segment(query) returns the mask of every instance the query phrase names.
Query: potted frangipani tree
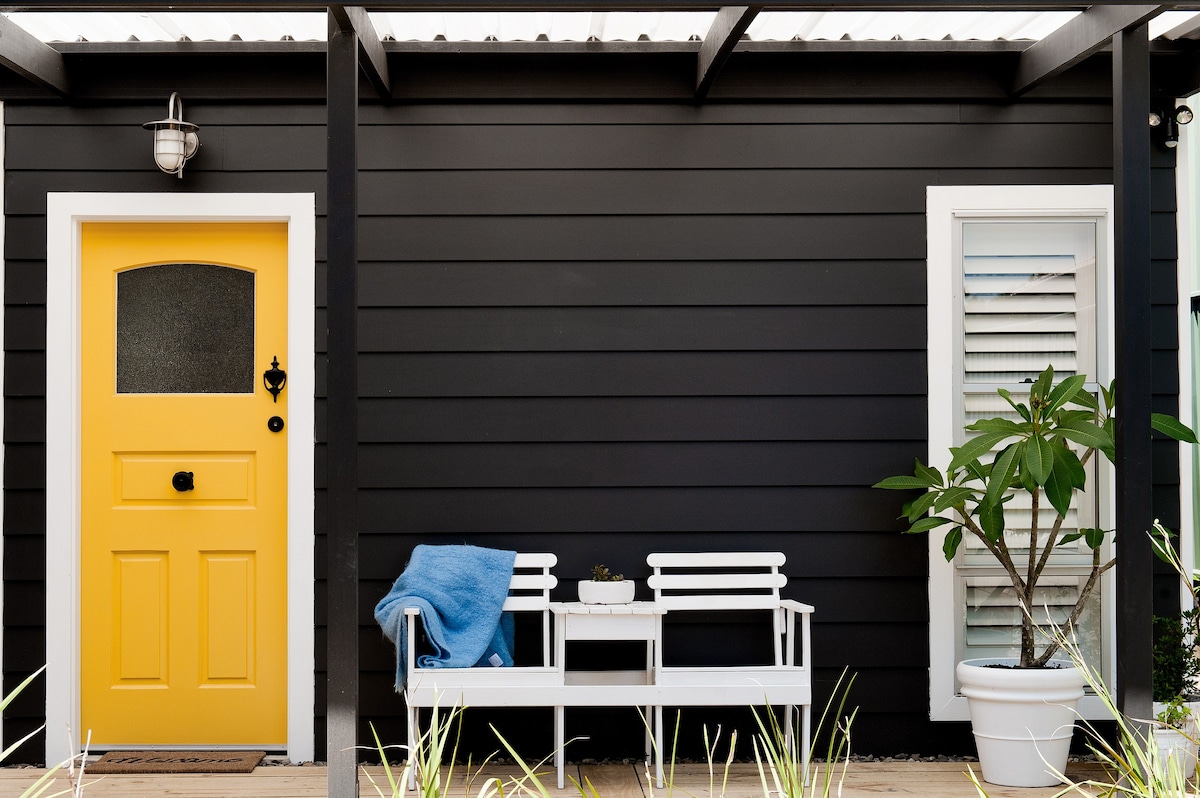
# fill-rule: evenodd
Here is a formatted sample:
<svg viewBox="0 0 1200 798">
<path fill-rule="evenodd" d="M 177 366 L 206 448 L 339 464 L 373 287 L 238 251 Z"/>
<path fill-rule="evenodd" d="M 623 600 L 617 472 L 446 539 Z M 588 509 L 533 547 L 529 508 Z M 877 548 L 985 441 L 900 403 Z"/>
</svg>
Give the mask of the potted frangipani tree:
<svg viewBox="0 0 1200 798">
<path fill-rule="evenodd" d="M 1019 658 L 963 661 L 955 669 L 969 704 L 984 780 L 1012 786 L 1048 786 L 1058 782 L 1068 756 L 1077 703 L 1083 692 L 1084 676 L 1069 662 L 1054 659 L 1063 637 L 1071 635 L 1102 575 L 1116 564 L 1101 552 L 1107 531 L 1096 528 L 1064 530 L 1064 524 L 1087 480 L 1087 465 L 1099 453 L 1111 462 L 1115 458 L 1113 430 L 1114 389 L 1101 387 L 1098 397 L 1087 388 L 1085 375 L 1070 376 L 1055 384 L 1053 368 L 1046 368 L 1030 386 L 1027 403 L 1001 388 L 997 392 L 1016 414 L 979 420 L 965 427 L 973 435 L 960 447 L 950 448 L 951 459 L 945 473 L 916 460 L 913 475 L 894 476 L 875 484 L 878 488 L 924 491 L 902 507 L 911 534 L 947 527 L 942 549 L 948 562 L 954 559 L 966 535 L 975 538 L 1005 571 L 1021 609 Z M 1086 578 L 1057 635 L 1038 631 L 1035 591 L 1056 547 L 1082 540 L 1092 554 Z M 1026 505 L 1032 507 L 1028 544 L 1015 551 L 1006 539 L 1006 507 L 1017 493 L 1026 493 Z M 1196 443 L 1194 432 L 1170 415 L 1153 414 L 1152 428 L 1178 440 Z M 1047 503 L 1054 512 L 1053 521 L 1046 528 L 1041 510 Z"/>
</svg>

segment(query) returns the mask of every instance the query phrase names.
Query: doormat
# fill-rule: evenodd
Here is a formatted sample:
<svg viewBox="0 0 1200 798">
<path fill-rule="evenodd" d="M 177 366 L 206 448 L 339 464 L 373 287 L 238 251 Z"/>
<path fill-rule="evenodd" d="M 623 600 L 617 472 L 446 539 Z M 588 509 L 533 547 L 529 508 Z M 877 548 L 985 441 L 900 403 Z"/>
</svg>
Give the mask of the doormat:
<svg viewBox="0 0 1200 798">
<path fill-rule="evenodd" d="M 109 752 L 86 768 L 87 773 L 100 775 L 109 774 L 194 773 L 248 773 L 253 771 L 265 755 L 264 751 L 123 751 Z"/>
</svg>

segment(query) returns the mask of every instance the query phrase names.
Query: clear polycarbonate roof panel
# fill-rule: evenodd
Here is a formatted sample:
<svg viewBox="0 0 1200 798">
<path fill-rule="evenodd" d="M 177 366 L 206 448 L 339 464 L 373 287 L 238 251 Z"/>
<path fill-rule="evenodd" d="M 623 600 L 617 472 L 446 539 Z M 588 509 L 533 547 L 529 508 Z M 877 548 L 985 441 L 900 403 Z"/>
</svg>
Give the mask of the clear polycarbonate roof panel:
<svg viewBox="0 0 1200 798">
<path fill-rule="evenodd" d="M 676 42 L 703 39 L 717 12 L 554 12 L 371 12 L 371 18 L 381 38 L 400 41 L 625 42 Z M 766 11 L 757 16 L 746 33 L 753 41 L 1007 41 L 1038 40 L 1053 32 L 1079 13 L 1074 11 L 784 12 Z M 323 13 L 247 12 L 12 12 L 7 16 L 43 42 L 197 41 L 324 41 L 328 24 Z M 1191 30 L 1190 21 L 1200 17 L 1200 12 L 1173 10 L 1151 21 L 1151 37 Z"/>
</svg>

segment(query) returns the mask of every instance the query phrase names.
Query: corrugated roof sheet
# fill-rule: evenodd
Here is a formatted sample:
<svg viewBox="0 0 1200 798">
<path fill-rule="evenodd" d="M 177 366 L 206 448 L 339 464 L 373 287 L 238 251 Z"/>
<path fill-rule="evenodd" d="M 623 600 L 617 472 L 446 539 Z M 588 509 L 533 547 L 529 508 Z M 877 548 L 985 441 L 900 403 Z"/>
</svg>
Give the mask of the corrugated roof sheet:
<svg viewBox="0 0 1200 798">
<path fill-rule="evenodd" d="M 716 14 L 712 12 L 375 12 L 370 15 L 381 38 L 402 41 L 435 41 L 674 42 L 703 39 Z M 746 34 L 754 41 L 938 41 L 1007 41 L 1043 39 L 1079 12 L 1057 11 L 803 12 L 766 11 L 758 15 Z M 6 16 L 45 42 L 200 41 L 244 41 L 325 40 L 327 24 L 323 13 L 248 12 L 12 12 Z M 1200 17 L 1200 12 L 1174 11 L 1162 14 L 1150 23 L 1152 38 L 1190 30 L 1189 21 Z"/>
</svg>

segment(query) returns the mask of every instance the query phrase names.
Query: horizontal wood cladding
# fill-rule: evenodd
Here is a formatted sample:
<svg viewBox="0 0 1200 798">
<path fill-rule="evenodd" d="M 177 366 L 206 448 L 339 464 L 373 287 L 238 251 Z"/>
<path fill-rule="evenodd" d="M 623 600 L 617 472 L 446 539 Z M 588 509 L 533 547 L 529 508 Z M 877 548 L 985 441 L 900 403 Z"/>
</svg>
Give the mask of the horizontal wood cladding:
<svg viewBox="0 0 1200 798">
<path fill-rule="evenodd" d="M 787 553 L 788 596 L 816 603 L 814 655 L 825 692 L 847 663 L 859 671 L 863 701 L 912 737 L 874 738 L 884 752 L 943 735 L 927 721 L 927 540 L 900 534 L 896 497 L 869 485 L 927 455 L 926 189 L 927 185 L 1111 183 L 1111 108 L 1088 68 L 1017 103 L 994 95 L 1006 56 L 963 59 L 961 72 L 928 84 L 930 61 L 869 59 L 859 68 L 818 55 L 785 65 L 770 56 L 733 60 L 712 91 L 740 102 L 691 103 L 694 57 L 505 59 L 497 72 L 494 59 L 391 54 L 399 93 L 437 102 L 366 103 L 360 113 L 358 357 L 361 707 L 383 728 L 402 728 L 403 703 L 392 690 L 392 652 L 373 627 L 369 612 L 419 543 L 462 543 L 558 553 L 559 599 L 600 559 L 642 581 L 650 551 L 769 549 Z M 316 549 L 318 670 L 324 670 L 326 479 L 324 106 L 302 94 L 316 87 L 315 63 L 300 58 L 272 103 L 237 102 L 264 89 L 254 82 L 220 100 L 225 71 L 208 84 L 173 61 L 164 74 L 134 78 L 131 56 L 108 59 L 110 82 L 85 80 L 80 104 L 6 103 L 5 534 L 10 539 L 4 671 L 15 674 L 35 659 L 23 646 L 45 643 L 40 610 L 19 610 L 42 600 L 45 481 L 45 212 L 47 191 L 219 192 L 314 191 L 318 196 Z M 162 97 L 145 93 L 176 76 L 203 145 L 181 181 L 156 171 L 143 122 L 163 116 Z M 1155 205 L 1156 286 L 1174 265 L 1173 199 Z M 1155 334 L 1172 343 L 1174 289 L 1158 287 Z M 1170 165 L 1156 153 L 1155 197 L 1174 194 Z M 1165 402 L 1178 382 L 1167 365 L 1155 369 L 1155 389 Z M 694 641 L 683 654 L 704 657 L 706 644 Z M 104 104 L 101 94 L 135 101 Z"/>
<path fill-rule="evenodd" d="M 846 440 L 814 442 L 709 442 L 635 443 L 391 444 L 359 445 L 360 486 L 367 489 L 392 487 L 397 484 L 412 488 L 515 487 L 623 487 L 850 486 L 870 484 L 894 471 L 881 469 L 908 464 L 913 448 L 913 441 L 888 442 Z"/>
<path fill-rule="evenodd" d="M 895 497 L 862 485 L 851 487 L 828 486 L 656 487 L 393 488 L 364 491 L 360 494 L 360 527 L 363 535 L 391 535 L 396 558 L 403 564 L 418 534 L 445 535 L 441 542 L 458 541 L 466 534 L 494 534 L 490 546 L 515 545 L 512 538 L 527 533 L 553 533 L 552 550 L 607 549 L 610 536 L 621 531 L 646 536 L 648 550 L 703 550 L 708 547 L 766 549 L 768 534 L 792 535 L 799 531 L 882 531 L 899 540 L 902 528 L 896 518 L 898 510 Z M 828 565 L 853 573 L 860 558 L 873 559 L 880 550 L 853 548 L 853 537 L 829 538 L 833 553 L 805 549 L 804 562 L 832 557 Z M 918 538 L 904 538 L 919 549 L 922 557 L 926 553 Z M 683 535 L 670 541 L 659 538 L 667 532 Z M 901 470 L 880 468 L 880 478 Z M 319 495 L 317 517 L 324 515 Z M 918 445 L 909 454 L 917 457 Z"/>
<path fill-rule="evenodd" d="M 678 352 L 538 352 L 374 354 L 360 354 L 359 394 L 364 397 L 640 396 L 887 395 L 924 395 L 928 387 L 924 377 L 925 353 L 921 351 Z"/>
<path fill-rule="evenodd" d="M 490 307 L 657 306 L 820 305 L 924 305 L 923 262 L 916 260 L 873 261 L 797 260 L 745 261 L 571 261 L 441 262 L 360 262 L 360 306 L 364 308 L 391 307 Z"/>
<path fill-rule="evenodd" d="M 814 350 L 915 349 L 924 346 L 924 307 L 891 307 L 824 306 L 800 308 L 787 307 L 527 308 L 411 309 L 400 312 L 370 308 L 359 310 L 359 339 L 362 352 L 426 352 L 639 351 Z M 888 328 L 893 334 L 881 341 L 876 330 Z"/>
<path fill-rule="evenodd" d="M 843 440 L 849 435 L 868 440 L 923 439 L 927 430 L 913 422 L 924 418 L 925 405 L 923 396 L 884 396 L 814 397 L 744 396 L 722 397 L 583 397 L 362 399 L 359 403 L 359 436 L 363 443 L 491 443 L 537 441 L 562 443 L 588 441 L 790 441 Z M 18 417 L 36 417 L 36 403 L 16 406 Z"/>
</svg>

